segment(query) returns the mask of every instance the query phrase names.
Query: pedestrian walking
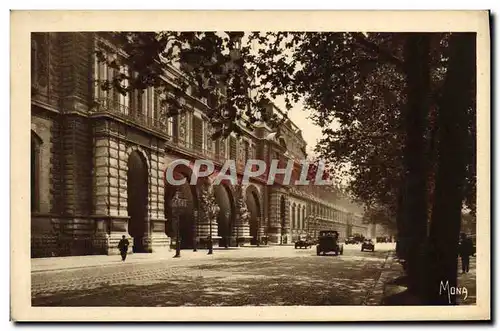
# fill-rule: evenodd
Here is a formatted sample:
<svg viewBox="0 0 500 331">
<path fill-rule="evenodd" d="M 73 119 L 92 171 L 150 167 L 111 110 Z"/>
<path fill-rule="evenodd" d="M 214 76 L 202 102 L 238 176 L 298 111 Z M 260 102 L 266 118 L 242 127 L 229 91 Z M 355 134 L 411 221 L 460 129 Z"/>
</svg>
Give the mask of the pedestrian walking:
<svg viewBox="0 0 500 331">
<path fill-rule="evenodd" d="M 121 258 L 122 256 L 122 261 L 126 261 L 124 260 L 126 259 L 128 250 L 129 242 L 126 238 L 124 234 L 118 245 L 118 249 L 120 250 Z"/>
<path fill-rule="evenodd" d="M 462 266 L 462 273 L 469 273 L 470 256 L 474 254 L 474 249 L 473 244 L 471 239 L 467 237 L 465 233 L 461 233 L 461 240 L 459 246 L 459 254 L 461 258 Z"/>
</svg>

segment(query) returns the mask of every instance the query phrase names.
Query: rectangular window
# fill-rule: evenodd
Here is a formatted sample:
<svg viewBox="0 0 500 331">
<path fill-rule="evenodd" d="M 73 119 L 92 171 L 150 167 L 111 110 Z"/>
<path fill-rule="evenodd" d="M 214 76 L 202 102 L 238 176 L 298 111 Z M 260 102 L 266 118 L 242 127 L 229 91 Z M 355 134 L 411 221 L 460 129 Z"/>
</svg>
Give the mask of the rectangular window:
<svg viewBox="0 0 500 331">
<path fill-rule="evenodd" d="M 111 93 L 111 97 L 113 101 L 113 108 L 115 111 L 119 111 L 121 109 L 120 104 L 120 93 L 113 87 L 110 92 Z M 116 69 L 110 68 L 109 76 L 112 84 L 113 80 L 118 73 Z"/>
<path fill-rule="evenodd" d="M 153 90 L 154 98 L 154 104 L 153 115 L 152 117 L 156 120 L 160 119 L 160 117 L 161 109 L 160 111 L 161 105 L 161 101 L 159 93 L 157 91 Z"/>
<path fill-rule="evenodd" d="M 215 147 L 215 154 L 218 159 L 220 156 L 220 146 L 221 142 L 220 138 L 219 138 L 214 141 Z"/>
<path fill-rule="evenodd" d="M 99 99 L 99 92 L 100 88 L 99 79 L 99 62 L 97 57 L 95 54 L 94 59 L 94 69 L 93 80 L 94 88 L 94 99 Z"/>
<path fill-rule="evenodd" d="M 104 62 L 100 62 L 99 67 L 99 76 L 100 84 L 108 79 L 108 71 L 107 64 Z M 108 91 L 105 91 L 101 88 L 99 86 L 99 97 L 104 99 L 108 97 L 107 92 Z"/>
<path fill-rule="evenodd" d="M 167 135 L 172 136 L 173 136 L 173 127 L 174 117 L 170 116 L 167 119 Z M 163 115 L 161 116 L 165 116 L 167 115 Z"/>
<path fill-rule="evenodd" d="M 119 103 L 121 107 L 123 113 L 128 114 L 129 112 L 129 96 L 130 92 L 125 95 L 124 95 L 120 93 L 116 93 L 119 94 Z M 125 66 L 121 66 L 123 67 L 120 67 L 120 73 L 126 75 L 128 74 L 128 70 Z M 125 88 L 129 87 L 128 86 L 128 79 L 125 79 L 121 81 L 122 86 Z"/>
<path fill-rule="evenodd" d="M 203 120 L 202 122 L 203 126 L 203 136 L 202 134 L 203 140 L 203 149 L 204 151 L 208 150 L 211 151 L 211 142 L 209 145 L 209 134 L 210 136 L 209 128 L 210 124 Z"/>
<path fill-rule="evenodd" d="M 187 144 L 188 147 L 192 147 L 193 141 L 193 131 L 192 118 L 192 114 L 190 113 L 186 113 L 185 115 L 186 119 L 185 124 L 186 129 L 185 136 L 185 140 Z"/>
<path fill-rule="evenodd" d="M 154 105 L 153 104 L 154 100 L 153 89 L 154 88 L 150 87 L 146 89 L 145 92 L 147 95 L 146 101 L 145 104 L 145 110 L 146 108 L 145 114 L 148 119 L 148 122 L 151 123 L 151 119 L 153 118 Z"/>
<path fill-rule="evenodd" d="M 202 151 L 203 149 L 204 142 L 203 135 L 203 124 L 202 120 L 193 114 L 192 126 L 193 128 L 193 145 L 194 149 L 198 151 Z"/>
<path fill-rule="evenodd" d="M 169 118 L 171 125 L 171 126 L 169 129 L 169 133 L 173 138 L 174 142 L 176 142 L 178 141 L 179 131 L 179 115 L 175 115 L 170 117 Z"/>
</svg>

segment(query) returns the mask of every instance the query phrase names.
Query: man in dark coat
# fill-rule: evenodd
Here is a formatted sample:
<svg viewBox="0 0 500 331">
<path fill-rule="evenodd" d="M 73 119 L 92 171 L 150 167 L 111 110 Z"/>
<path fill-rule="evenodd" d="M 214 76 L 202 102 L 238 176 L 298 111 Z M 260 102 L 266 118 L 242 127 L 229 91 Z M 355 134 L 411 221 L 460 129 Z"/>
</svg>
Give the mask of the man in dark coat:
<svg viewBox="0 0 500 331">
<path fill-rule="evenodd" d="M 469 262 L 470 256 L 474 254 L 474 249 L 473 244 L 471 239 L 467 237 L 465 233 L 461 233 L 461 240 L 459 246 L 459 254 L 461 258 L 462 266 L 462 273 L 468 273 L 469 271 Z"/>
<path fill-rule="evenodd" d="M 120 250 L 121 258 L 122 256 L 122 261 L 125 261 L 127 254 L 129 243 L 124 234 L 118 245 L 118 249 Z"/>
</svg>

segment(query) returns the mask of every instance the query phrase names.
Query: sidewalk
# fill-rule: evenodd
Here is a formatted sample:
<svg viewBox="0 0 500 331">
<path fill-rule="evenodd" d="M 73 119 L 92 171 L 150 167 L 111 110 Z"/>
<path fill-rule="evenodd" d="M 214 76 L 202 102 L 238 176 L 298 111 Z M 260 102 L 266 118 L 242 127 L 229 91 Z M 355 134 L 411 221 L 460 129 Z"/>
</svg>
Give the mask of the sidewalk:
<svg viewBox="0 0 500 331">
<path fill-rule="evenodd" d="M 402 272 L 401 267 L 396 259 L 396 254 L 394 250 L 392 250 L 387 253 L 386 259 L 383 264 L 381 274 L 379 278 L 365 299 L 363 305 L 374 306 L 381 305 L 384 299 L 387 295 L 387 284 L 393 279 L 399 276 Z"/>
<path fill-rule="evenodd" d="M 389 253 L 383 266 L 381 275 L 371 292 L 365 301 L 363 305 L 423 305 L 420 299 L 408 293 L 406 283 L 406 277 L 402 267 L 398 261 L 395 252 L 393 251 Z M 475 256 L 470 260 L 470 272 L 463 275 L 459 269 L 457 282 L 459 287 L 466 287 L 468 290 L 468 295 L 466 301 L 459 297 L 457 299 L 457 304 L 462 305 L 472 305 L 476 303 L 476 279 Z M 460 262 L 457 266 L 461 269 Z"/>
<path fill-rule="evenodd" d="M 42 258 L 31 258 L 31 272 L 39 272 L 95 267 L 111 265 L 118 265 L 122 263 L 120 255 L 87 255 L 83 256 L 52 257 Z M 161 252 L 153 253 L 134 253 L 127 256 L 127 262 L 142 263 L 146 263 L 154 261 L 169 260 L 178 260 L 173 257 L 175 254 L 175 249 L 169 249 Z M 221 247 L 213 247 L 214 254 L 211 256 L 214 258 L 227 256 L 229 254 L 234 254 L 234 251 L 246 250 L 250 248 L 269 248 L 274 246 L 254 246 L 232 247 L 227 248 Z M 207 248 L 202 248 L 195 252 L 191 249 L 185 249 L 181 250 L 181 260 L 188 260 L 207 259 Z"/>
</svg>

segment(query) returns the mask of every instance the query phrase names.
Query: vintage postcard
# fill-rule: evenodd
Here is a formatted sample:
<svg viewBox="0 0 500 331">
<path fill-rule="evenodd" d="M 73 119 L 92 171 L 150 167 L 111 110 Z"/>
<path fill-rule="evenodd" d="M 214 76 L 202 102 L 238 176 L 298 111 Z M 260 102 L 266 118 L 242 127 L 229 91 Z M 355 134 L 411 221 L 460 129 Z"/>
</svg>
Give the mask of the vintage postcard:
<svg viewBox="0 0 500 331">
<path fill-rule="evenodd" d="M 11 319 L 19 321 L 349 321 L 490 320 L 490 51 L 489 12 L 481 11 L 11 11 L 12 214 L 11 219 Z"/>
</svg>

